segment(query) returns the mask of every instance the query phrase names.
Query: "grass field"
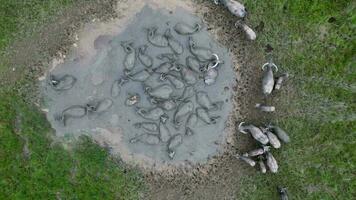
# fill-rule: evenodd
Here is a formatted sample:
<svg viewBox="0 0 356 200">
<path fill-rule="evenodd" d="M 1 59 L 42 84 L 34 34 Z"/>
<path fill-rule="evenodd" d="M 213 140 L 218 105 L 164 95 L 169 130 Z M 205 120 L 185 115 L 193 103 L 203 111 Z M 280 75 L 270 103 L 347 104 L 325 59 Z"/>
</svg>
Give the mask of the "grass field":
<svg viewBox="0 0 356 200">
<path fill-rule="evenodd" d="M 54 16 L 58 13 L 64 8 L 71 5 L 73 2 L 73 0 L 50 0 L 44 1 L 38 0 L 20 1 L 0 0 L 0 40 L 0 49 L 3 50 L 17 38 L 26 35 L 30 34 L 36 30 L 32 29 L 46 22 L 49 18 Z M 6 52 L 1 51 L 2 54 Z"/>
<path fill-rule="evenodd" d="M 355 94 L 356 90 L 355 79 L 356 75 L 355 58 L 356 1 L 339 0 L 335 1 L 283 0 L 264 1 L 246 0 L 244 2 L 249 11 L 249 23 L 257 25 L 263 22 L 264 28 L 258 35 L 258 43 L 263 50 L 268 43 L 272 46 L 275 59 L 283 70 L 293 75 L 288 83 L 293 85 L 296 93 L 295 98 L 290 100 L 291 107 L 298 107 L 298 115 L 287 115 L 277 123 L 289 131 L 293 141 L 274 156 L 278 158 L 281 167 L 280 174 L 257 175 L 243 177 L 238 196 L 242 199 L 277 199 L 276 186 L 281 185 L 288 187 L 292 199 L 353 199 L 356 195 L 356 175 L 354 171 L 356 163 L 356 113 Z M 86 138 L 74 141 L 75 145 L 64 146 L 53 142 L 50 135 L 50 128 L 44 117 L 31 105 L 24 103 L 20 96 L 9 86 L 1 86 L 0 91 L 0 199 L 52 199 L 56 198 L 69 199 L 137 199 L 140 191 L 143 187 L 140 175 L 135 172 L 116 165 L 117 161 L 109 156 L 107 152 Z M 34 31 L 31 27 L 39 26 L 68 6 L 72 5 L 72 0 L 34 0 L 20 1 L 0 0 L 0 55 L 6 57 L 5 49 L 17 39 Z"/>
<path fill-rule="evenodd" d="M 118 167 L 117 161 L 110 157 L 106 151 L 90 141 L 90 139 L 83 137 L 79 141 L 75 141 L 75 148 L 65 148 L 61 145 L 53 141 L 48 133 L 50 128 L 44 116 L 34 109 L 30 108 L 19 99 L 12 93 L 1 93 L 0 100 L 0 144 L 1 148 L 0 153 L 0 175 L 1 179 L 0 184 L 0 199 L 54 199 L 58 198 L 65 199 L 138 199 L 138 190 L 142 186 L 139 174 L 127 169 Z"/>
<path fill-rule="evenodd" d="M 355 30 L 356 26 L 355 1 L 291 1 L 279 0 L 267 1 L 245 0 L 245 4 L 249 10 L 251 24 L 259 24 L 262 20 L 265 28 L 259 33 L 258 43 L 263 50 L 268 43 L 274 48 L 273 54 L 281 69 L 293 75 L 289 83 L 295 87 L 297 97 L 286 104 L 289 108 L 297 107 L 301 114 L 293 116 L 288 115 L 277 122 L 288 131 L 292 138 L 292 142 L 274 155 L 279 159 L 281 169 L 279 174 L 265 176 L 257 174 L 251 177 L 247 177 L 241 182 L 240 199 L 277 199 L 276 186 L 280 185 L 288 187 L 292 199 L 353 199 L 356 195 L 356 176 L 354 172 L 356 161 L 356 123 L 355 84 L 356 70 L 355 55 L 356 49 Z"/>
</svg>

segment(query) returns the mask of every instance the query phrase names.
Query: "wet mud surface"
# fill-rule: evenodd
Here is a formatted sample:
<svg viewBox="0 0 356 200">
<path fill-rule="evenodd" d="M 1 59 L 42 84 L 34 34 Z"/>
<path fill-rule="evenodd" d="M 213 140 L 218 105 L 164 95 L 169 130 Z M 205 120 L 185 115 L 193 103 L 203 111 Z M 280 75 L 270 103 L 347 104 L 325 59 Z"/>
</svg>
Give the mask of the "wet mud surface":
<svg viewBox="0 0 356 200">
<path fill-rule="evenodd" d="M 49 111 L 47 116 L 58 136 L 63 136 L 67 134 L 88 134 L 95 138 L 100 137 L 116 153 L 125 159 L 125 154 L 130 154 L 128 162 L 139 163 L 144 165 L 159 166 L 163 164 L 188 165 L 204 162 L 209 158 L 219 153 L 226 141 L 229 130 L 226 126 L 233 107 L 231 98 L 235 80 L 232 66 L 227 50 L 212 39 L 201 20 L 182 8 L 178 8 L 173 11 L 162 9 L 153 9 L 146 5 L 135 17 L 119 35 L 100 35 L 94 41 L 94 48 L 97 52 L 92 58 L 82 59 L 75 50 L 62 64 L 55 67 L 47 76 L 43 82 L 44 90 L 44 101 Z"/>
</svg>

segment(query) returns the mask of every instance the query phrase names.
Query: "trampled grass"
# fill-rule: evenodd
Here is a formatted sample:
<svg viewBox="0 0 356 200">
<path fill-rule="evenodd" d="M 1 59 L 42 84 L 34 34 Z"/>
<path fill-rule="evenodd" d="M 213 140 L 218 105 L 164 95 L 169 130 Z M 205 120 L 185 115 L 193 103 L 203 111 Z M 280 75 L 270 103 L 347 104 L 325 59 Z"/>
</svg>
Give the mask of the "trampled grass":
<svg viewBox="0 0 356 200">
<path fill-rule="evenodd" d="M 356 20 L 355 9 L 356 4 L 352 1 L 287 1 L 283 0 L 263 1 L 245 0 L 245 4 L 249 10 L 251 24 L 258 24 L 262 21 L 264 25 L 263 31 L 258 34 L 258 43 L 262 49 L 269 43 L 274 49 L 273 55 L 281 70 L 289 72 L 292 76 L 288 83 L 293 85 L 296 93 L 296 99 L 290 99 L 289 107 L 297 106 L 302 115 L 296 116 L 290 115 L 278 120 L 278 124 L 290 133 L 292 142 L 275 153 L 280 165 L 280 172 L 276 174 L 261 175 L 257 174 L 244 179 L 241 183 L 240 199 L 277 199 L 276 186 L 283 186 L 288 187 L 291 199 L 351 199 L 355 197 L 356 179 L 354 172 L 356 161 L 356 151 L 354 147 L 356 143 L 355 104 L 355 79 L 356 75 L 355 60 L 356 45 L 355 34 L 355 24 Z"/>
</svg>

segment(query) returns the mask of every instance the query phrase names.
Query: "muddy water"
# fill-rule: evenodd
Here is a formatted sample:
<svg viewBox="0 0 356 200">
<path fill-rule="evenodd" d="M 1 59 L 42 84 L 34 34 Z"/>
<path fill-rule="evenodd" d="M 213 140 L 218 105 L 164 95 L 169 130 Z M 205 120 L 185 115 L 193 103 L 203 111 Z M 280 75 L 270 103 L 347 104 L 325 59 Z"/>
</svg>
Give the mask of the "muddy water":
<svg viewBox="0 0 356 200">
<path fill-rule="evenodd" d="M 44 103 L 48 109 L 47 116 L 58 136 L 87 134 L 102 143 L 110 146 L 113 152 L 118 154 L 126 161 L 130 163 L 139 164 L 143 167 L 164 164 L 180 165 L 186 163 L 198 163 L 206 161 L 209 157 L 218 153 L 228 134 L 226 126 L 229 116 L 233 109 L 231 98 L 232 87 L 235 83 L 234 73 L 227 50 L 210 37 L 201 20 L 182 8 L 178 8 L 174 10 L 154 9 L 146 5 L 118 35 L 99 35 L 93 43 L 96 53 L 89 59 L 82 59 L 81 54 L 73 51 L 62 64 L 59 65 L 50 73 L 58 77 L 68 74 L 76 77 L 76 82 L 72 88 L 62 91 L 56 91 L 48 83 L 48 77 L 43 83 L 43 89 Z M 153 68 L 158 67 L 163 61 L 155 57 L 162 53 L 173 53 L 169 47 L 155 47 L 147 41 L 147 33 L 146 29 L 154 26 L 158 28 L 158 33 L 162 34 L 168 29 L 184 48 L 184 52 L 178 56 L 177 63 L 185 65 L 187 56 L 192 56 L 188 47 L 188 37 L 177 34 L 172 27 L 179 22 L 184 22 L 188 24 L 198 23 L 202 25 L 202 30 L 192 35 L 197 46 L 211 49 L 225 63 L 218 65 L 218 75 L 215 84 L 209 86 L 203 83 L 202 75 L 194 74 L 198 80 L 193 86 L 195 90 L 205 92 L 213 102 L 222 101 L 224 102 L 220 110 L 209 111 L 209 115 L 220 117 L 215 124 L 207 124 L 200 118 L 192 129 L 194 134 L 189 136 L 185 135 L 186 128 L 185 123 L 188 115 L 183 117 L 183 124 L 177 128 L 173 122 L 175 110 L 164 112 L 169 116 L 165 124 L 169 130 L 171 137 L 180 134 L 182 138 L 182 144 L 175 148 L 175 154 L 172 160 L 168 155 L 167 142 L 160 141 L 153 145 L 144 140 L 133 143 L 129 143 L 131 139 L 147 132 L 135 127 L 134 124 L 142 122 L 153 122 L 159 124 L 161 120 L 148 120 L 137 114 L 136 107 L 145 108 L 155 108 L 145 92 L 146 87 L 154 88 L 163 84 L 170 85 L 173 90 L 172 99 L 184 93 L 184 88 L 176 89 L 169 80 L 163 81 L 159 80 L 159 74 L 153 74 L 146 82 L 129 81 L 122 86 L 119 97 L 112 97 L 111 90 L 113 83 L 117 80 L 125 76 L 123 63 L 126 53 L 121 45 L 121 41 L 132 41 L 137 53 L 140 45 L 148 45 L 146 52 L 153 60 Z M 105 99 L 108 102 L 112 101 L 112 105 L 103 112 L 88 112 L 84 117 L 67 118 L 65 126 L 56 116 L 69 107 L 75 105 L 84 106 L 91 102 L 99 102 Z M 137 93 L 140 97 L 140 102 L 134 106 L 126 106 L 125 102 L 129 95 Z M 137 58 L 136 63 L 132 73 L 147 69 Z M 193 103 L 195 112 L 197 108 L 201 107 L 196 101 L 196 94 L 187 99 Z M 174 73 L 178 78 L 184 80 L 180 74 Z M 159 132 L 152 132 L 151 134 L 159 136 Z M 184 102 L 176 102 L 180 105 Z M 185 87 L 189 84 L 185 83 Z"/>
</svg>

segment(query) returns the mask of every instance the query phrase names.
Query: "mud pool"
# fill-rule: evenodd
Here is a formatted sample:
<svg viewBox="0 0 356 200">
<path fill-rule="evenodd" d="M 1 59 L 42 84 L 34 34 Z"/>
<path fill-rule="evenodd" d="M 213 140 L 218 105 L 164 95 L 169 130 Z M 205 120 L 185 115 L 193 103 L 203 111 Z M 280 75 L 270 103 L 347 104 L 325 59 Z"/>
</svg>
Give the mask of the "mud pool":
<svg viewBox="0 0 356 200">
<path fill-rule="evenodd" d="M 229 130 L 225 127 L 233 110 L 232 93 L 232 88 L 235 84 L 234 73 L 228 51 L 214 40 L 209 34 L 201 20 L 182 8 L 172 11 L 145 6 L 125 27 L 118 35 L 99 35 L 93 43 L 96 53 L 90 60 L 82 60 L 80 55 L 74 51 L 69 54 L 63 63 L 58 65 L 46 75 L 46 79 L 42 81 L 44 109 L 48 110 L 47 117 L 58 136 L 87 134 L 91 136 L 101 144 L 109 146 L 113 153 L 119 154 L 124 160 L 131 163 L 155 166 L 161 164 L 170 164 L 177 165 L 188 162 L 193 164 L 204 162 L 212 156 L 218 154 L 227 137 Z"/>
</svg>

